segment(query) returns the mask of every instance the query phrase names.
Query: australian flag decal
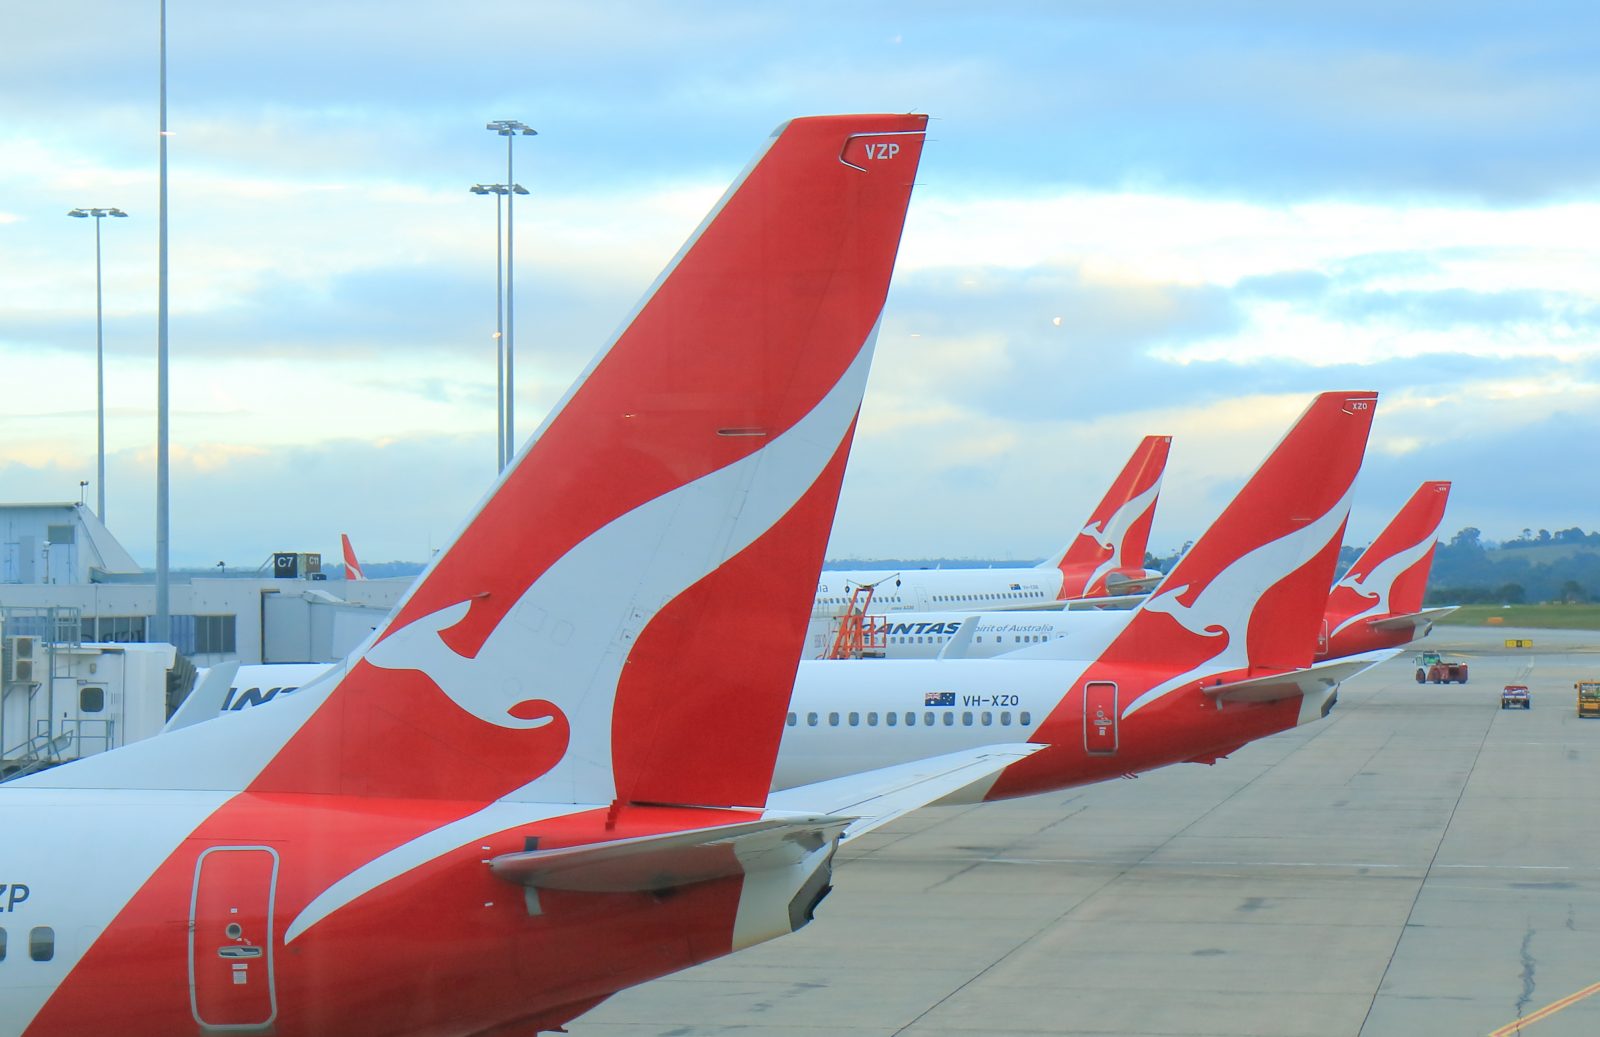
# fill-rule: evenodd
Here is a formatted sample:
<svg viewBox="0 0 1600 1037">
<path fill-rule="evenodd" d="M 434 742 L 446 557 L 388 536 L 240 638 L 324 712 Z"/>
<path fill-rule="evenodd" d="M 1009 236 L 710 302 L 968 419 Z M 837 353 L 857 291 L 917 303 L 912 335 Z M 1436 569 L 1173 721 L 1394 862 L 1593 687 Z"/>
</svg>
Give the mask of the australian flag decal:
<svg viewBox="0 0 1600 1037">
<path fill-rule="evenodd" d="M 956 703 L 956 693 L 952 691 L 943 692 L 925 692 L 924 707 L 954 707 Z"/>
</svg>

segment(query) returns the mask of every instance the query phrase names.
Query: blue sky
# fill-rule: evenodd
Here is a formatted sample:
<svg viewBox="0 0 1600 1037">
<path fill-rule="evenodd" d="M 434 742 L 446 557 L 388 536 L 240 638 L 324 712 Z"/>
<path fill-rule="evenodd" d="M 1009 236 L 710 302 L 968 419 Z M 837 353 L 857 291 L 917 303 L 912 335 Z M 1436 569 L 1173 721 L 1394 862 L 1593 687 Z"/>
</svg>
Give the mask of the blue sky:
<svg viewBox="0 0 1600 1037">
<path fill-rule="evenodd" d="M 1501 538 L 1531 525 L 1600 527 L 1590 473 L 1600 457 L 1600 141 L 1600 14 L 1586 4 L 1176 3 L 539 3 L 287 2 L 250 8 L 170 0 L 174 562 L 251 566 L 277 547 L 333 551 L 345 529 L 368 559 L 421 558 L 450 535 L 493 478 L 493 205 L 465 188 L 504 176 L 502 141 L 481 128 L 488 118 L 522 118 L 541 134 L 518 142 L 518 179 L 533 192 L 518 210 L 519 428 L 529 432 L 776 123 L 794 115 L 847 110 L 922 110 L 934 117 L 832 548 L 834 555 L 1040 558 L 1064 543 L 1142 434 L 1176 436 L 1153 546 L 1163 551 L 1197 535 L 1315 391 L 1374 388 L 1384 393 L 1349 539 L 1364 542 L 1422 479 L 1456 480 L 1447 530 L 1470 524 Z M 110 525 L 140 559 L 153 556 L 156 5 L 67 0 L 11 13 L 0 74 L 0 500 L 70 499 L 93 472 L 93 229 L 64 215 L 74 205 L 118 205 L 133 216 L 105 227 Z"/>
</svg>

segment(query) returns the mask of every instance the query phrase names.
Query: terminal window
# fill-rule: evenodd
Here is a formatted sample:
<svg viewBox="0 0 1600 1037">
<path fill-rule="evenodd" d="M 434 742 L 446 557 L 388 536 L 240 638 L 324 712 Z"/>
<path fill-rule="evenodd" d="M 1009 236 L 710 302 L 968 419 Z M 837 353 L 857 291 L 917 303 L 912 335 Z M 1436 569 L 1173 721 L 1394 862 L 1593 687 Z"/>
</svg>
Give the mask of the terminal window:
<svg viewBox="0 0 1600 1037">
<path fill-rule="evenodd" d="M 236 652 L 236 617 L 232 615 L 178 615 L 172 617 L 172 640 L 180 652 L 187 655 L 202 654 L 232 654 Z"/>
<path fill-rule="evenodd" d="M 99 616 L 97 617 L 84 617 L 81 621 L 81 637 L 84 642 L 114 643 L 137 643 L 146 641 L 146 616 Z"/>
</svg>

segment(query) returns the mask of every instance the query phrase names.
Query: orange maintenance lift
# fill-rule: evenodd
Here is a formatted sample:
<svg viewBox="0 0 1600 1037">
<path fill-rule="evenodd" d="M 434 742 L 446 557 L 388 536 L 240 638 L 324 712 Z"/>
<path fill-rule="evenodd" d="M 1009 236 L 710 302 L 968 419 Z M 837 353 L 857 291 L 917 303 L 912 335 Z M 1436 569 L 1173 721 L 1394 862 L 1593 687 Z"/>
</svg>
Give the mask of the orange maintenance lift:
<svg viewBox="0 0 1600 1037">
<path fill-rule="evenodd" d="M 823 658 L 832 659 L 882 658 L 885 654 L 888 623 L 886 617 L 867 615 L 875 588 L 874 584 L 862 584 L 853 589 L 844 615 L 840 618 L 831 647 Z"/>
</svg>

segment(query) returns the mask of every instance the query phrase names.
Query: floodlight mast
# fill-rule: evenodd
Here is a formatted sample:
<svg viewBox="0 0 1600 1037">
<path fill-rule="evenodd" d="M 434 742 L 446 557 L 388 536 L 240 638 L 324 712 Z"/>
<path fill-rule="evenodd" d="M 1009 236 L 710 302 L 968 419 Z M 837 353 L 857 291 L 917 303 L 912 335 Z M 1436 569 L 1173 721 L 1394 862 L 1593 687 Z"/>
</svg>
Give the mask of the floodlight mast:
<svg viewBox="0 0 1600 1037">
<path fill-rule="evenodd" d="M 156 519 L 156 604 L 155 629 L 148 634 L 151 641 L 170 642 L 169 465 L 168 292 L 168 229 L 166 0 L 160 0 L 158 249 L 158 361 Z"/>
<path fill-rule="evenodd" d="M 68 215 L 77 218 L 93 218 L 95 229 L 96 323 L 97 409 L 97 517 L 103 525 L 106 520 L 105 487 L 105 390 L 104 367 L 101 222 L 105 217 L 126 218 L 128 214 L 117 207 L 80 207 L 69 211 Z"/>
<path fill-rule="evenodd" d="M 505 359 L 503 284 L 502 199 L 509 189 L 503 184 L 475 184 L 468 190 L 477 195 L 484 196 L 492 194 L 496 196 L 496 330 L 494 334 L 497 350 L 497 472 L 503 471 L 507 463 Z"/>
<path fill-rule="evenodd" d="M 528 194 L 516 182 L 513 170 L 513 141 L 516 136 L 535 136 L 537 132 L 518 120 L 495 120 L 486 124 L 486 129 L 507 138 L 507 167 L 506 184 L 510 187 L 506 195 L 505 280 L 504 361 L 505 399 L 504 457 L 507 464 L 516 454 L 516 440 L 514 431 L 515 393 L 514 364 L 514 199 L 517 194 Z"/>
</svg>

